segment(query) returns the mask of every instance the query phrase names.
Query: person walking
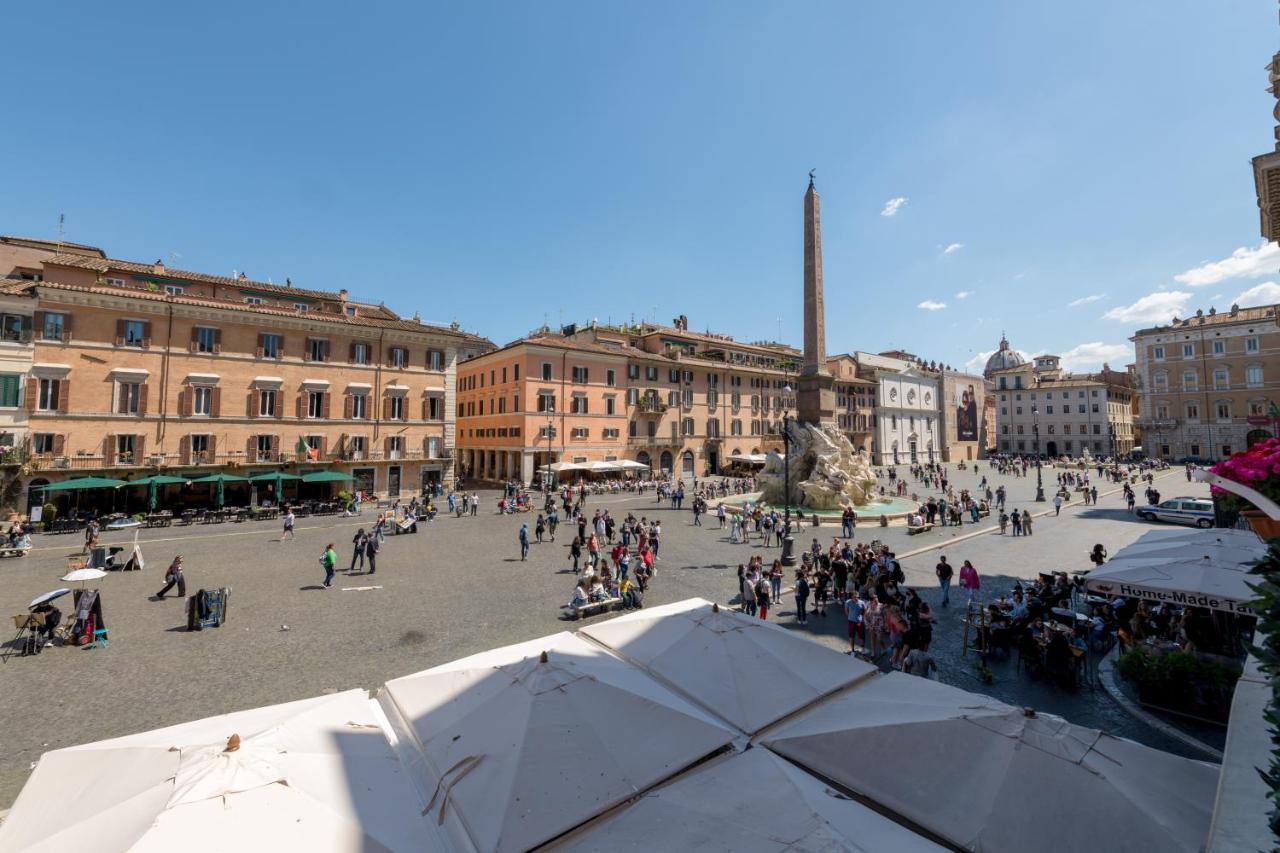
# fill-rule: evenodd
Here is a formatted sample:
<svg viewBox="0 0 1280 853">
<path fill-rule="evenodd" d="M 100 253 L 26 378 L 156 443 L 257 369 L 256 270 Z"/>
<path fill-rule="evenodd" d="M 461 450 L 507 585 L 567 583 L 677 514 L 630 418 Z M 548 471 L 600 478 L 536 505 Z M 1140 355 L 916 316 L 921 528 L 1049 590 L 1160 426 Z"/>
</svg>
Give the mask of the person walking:
<svg viewBox="0 0 1280 853">
<path fill-rule="evenodd" d="M 949 591 L 954 573 L 953 568 L 947 561 L 945 556 L 941 556 L 939 561 L 935 568 L 935 572 L 938 579 L 942 595 L 942 599 L 941 603 L 943 607 L 947 607 L 949 603 Z"/>
<path fill-rule="evenodd" d="M 477 493 L 472 493 L 470 497 L 470 514 L 472 517 L 476 517 L 478 513 L 479 498 Z"/>
<path fill-rule="evenodd" d="M 581 540 L 576 536 L 570 546 L 569 553 L 573 563 L 573 568 L 576 573 L 580 571 L 580 561 L 582 553 L 582 547 Z"/>
<path fill-rule="evenodd" d="M 176 585 L 178 589 L 178 597 L 186 598 L 186 585 L 183 570 L 183 555 L 177 555 L 167 569 L 164 578 L 167 584 L 154 596 L 159 600 L 163 600 L 167 592 Z"/>
<path fill-rule="evenodd" d="M 807 624 L 807 600 L 810 592 L 808 579 L 805 571 L 802 569 L 797 572 L 793 590 L 796 604 L 796 619 L 799 624 Z"/>
<path fill-rule="evenodd" d="M 847 630 L 850 646 L 849 655 L 854 655 L 857 650 L 857 642 L 860 636 L 865 646 L 865 631 L 864 620 L 865 608 L 859 597 L 855 594 L 848 597 L 844 602 L 843 606 L 846 614 Z"/>
<path fill-rule="evenodd" d="M 1031 536 L 1033 532 L 1033 520 L 1032 513 L 1029 511 L 1023 512 L 1022 521 L 1023 536 Z"/>
<path fill-rule="evenodd" d="M 286 506 L 285 510 L 285 514 L 282 521 L 282 531 L 281 542 L 286 539 L 291 540 L 295 539 L 294 527 L 296 519 L 291 507 Z"/>
<path fill-rule="evenodd" d="M 717 516 L 719 524 L 719 529 L 724 529 L 726 525 L 727 513 L 724 503 L 722 502 L 717 505 Z"/>
<path fill-rule="evenodd" d="M 1061 494 L 1055 494 L 1053 499 L 1053 503 L 1055 511 L 1055 517 L 1059 516 L 1062 504 L 1062 499 Z"/>
<path fill-rule="evenodd" d="M 520 548 L 520 561 L 526 561 L 529 549 L 529 538 L 528 523 L 522 523 L 518 536 Z"/>
<path fill-rule="evenodd" d="M 969 560 L 965 560 L 963 563 L 959 573 L 959 579 L 962 589 L 967 590 L 967 601 L 972 602 L 978 594 L 980 587 L 980 578 L 976 569 Z"/>
<path fill-rule="evenodd" d="M 337 558 L 336 552 L 334 549 L 334 543 L 329 543 L 319 560 L 325 572 L 325 578 L 323 584 L 325 589 L 330 588 L 334 577 Z"/>
<path fill-rule="evenodd" d="M 84 545 L 82 553 L 87 554 L 91 552 L 98 544 L 100 527 L 99 523 L 96 519 L 92 519 L 86 527 Z"/>
<path fill-rule="evenodd" d="M 360 527 L 353 538 L 353 553 L 348 573 L 351 573 L 355 571 L 357 560 L 359 561 L 362 571 L 364 567 L 366 547 L 369 538 L 364 529 Z"/>
<path fill-rule="evenodd" d="M 1011 516 L 1012 529 L 1014 538 L 1022 535 L 1022 515 L 1019 510 L 1015 508 Z"/>
<path fill-rule="evenodd" d="M 920 641 L 919 646 L 911 649 L 903 659 L 902 671 L 907 674 L 927 678 L 932 678 L 936 675 L 937 669 L 936 662 L 929 650 L 930 643 L 926 638 Z"/>
<path fill-rule="evenodd" d="M 538 544 L 542 544 L 544 540 L 544 535 L 546 527 L 544 517 L 542 514 L 538 514 L 535 525 L 535 539 Z"/>
</svg>

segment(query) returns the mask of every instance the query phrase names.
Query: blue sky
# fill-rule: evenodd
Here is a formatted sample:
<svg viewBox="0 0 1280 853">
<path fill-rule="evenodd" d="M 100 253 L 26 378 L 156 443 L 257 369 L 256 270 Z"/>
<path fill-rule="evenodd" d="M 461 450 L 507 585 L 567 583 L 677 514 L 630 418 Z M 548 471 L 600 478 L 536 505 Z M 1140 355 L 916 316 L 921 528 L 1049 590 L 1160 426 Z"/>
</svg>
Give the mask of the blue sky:
<svg viewBox="0 0 1280 853">
<path fill-rule="evenodd" d="M 689 316 L 691 328 L 724 331 L 740 339 L 800 339 L 802 203 L 808 169 L 816 168 L 823 198 L 828 347 L 833 351 L 899 348 L 958 365 L 994 349 L 1003 328 L 1021 351 L 1061 353 L 1077 369 L 1125 362 L 1131 330 L 1197 307 L 1227 308 L 1233 299 L 1280 301 L 1280 251 L 1261 246 L 1249 159 L 1273 144 L 1265 66 L 1280 40 L 1274 2 L 735 3 L 45 3 L 9 4 L 2 19 L 23 45 L 6 66 L 7 128 L 0 138 L 0 232 L 52 237 L 64 212 L 67 238 L 102 245 L 114 256 L 338 289 L 434 320 L 454 320 L 503 344 L 544 322 Z"/>
</svg>

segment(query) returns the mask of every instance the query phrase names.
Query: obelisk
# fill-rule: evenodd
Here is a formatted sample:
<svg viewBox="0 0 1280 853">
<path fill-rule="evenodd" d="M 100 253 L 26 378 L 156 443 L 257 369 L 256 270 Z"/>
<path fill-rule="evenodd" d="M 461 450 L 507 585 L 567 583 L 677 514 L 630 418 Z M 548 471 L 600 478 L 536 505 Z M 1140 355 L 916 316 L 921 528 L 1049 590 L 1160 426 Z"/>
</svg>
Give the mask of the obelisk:
<svg viewBox="0 0 1280 853">
<path fill-rule="evenodd" d="M 826 368 L 824 302 L 821 238 L 820 198 L 815 188 L 812 170 L 804 201 L 804 320 L 803 363 L 798 382 L 797 405 L 798 420 L 802 423 L 824 426 L 835 426 L 835 405 L 834 380 Z"/>
</svg>

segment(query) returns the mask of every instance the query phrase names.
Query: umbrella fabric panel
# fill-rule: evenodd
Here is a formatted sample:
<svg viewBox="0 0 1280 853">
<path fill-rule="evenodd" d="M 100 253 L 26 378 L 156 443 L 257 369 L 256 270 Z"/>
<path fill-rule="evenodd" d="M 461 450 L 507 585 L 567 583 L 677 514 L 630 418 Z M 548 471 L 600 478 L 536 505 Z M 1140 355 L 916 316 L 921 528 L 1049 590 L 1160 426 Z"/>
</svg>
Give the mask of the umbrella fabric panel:
<svg viewBox="0 0 1280 853">
<path fill-rule="evenodd" d="M 305 482 L 354 482 L 354 477 L 350 475 L 334 471 L 319 471 L 317 472 L 310 472 L 302 475 L 301 479 Z"/>
<path fill-rule="evenodd" d="M 113 488 L 129 484 L 125 480 L 97 477 L 83 477 L 35 487 L 46 492 L 57 491 L 68 491 L 101 488 Z"/>
<path fill-rule="evenodd" d="M 712 603 L 698 598 L 631 613 L 581 630 L 585 634 L 622 655 L 662 681 L 750 735 L 827 694 L 876 673 L 874 666 L 815 644 L 776 625 L 726 609 L 713 610 Z M 768 690 L 760 690 L 761 683 L 770 685 Z"/>
<path fill-rule="evenodd" d="M 33 599 L 29 605 L 29 608 L 33 608 L 39 605 L 56 599 L 71 593 L 70 588 L 60 588 L 40 595 Z"/>
<path fill-rule="evenodd" d="M 1110 596 L 1134 597 L 1151 601 L 1203 607 L 1229 613 L 1248 612 L 1247 604 L 1256 597 L 1249 586 L 1252 577 L 1244 566 L 1216 563 L 1210 558 L 1199 557 L 1188 560 L 1140 559 L 1110 561 L 1086 575 L 1086 589 Z"/>
<path fill-rule="evenodd" d="M 707 763 L 650 792 L 583 831 L 570 836 L 552 849 L 570 851 L 621 849 L 749 853 L 790 853 L 840 851 L 931 853 L 944 849 L 828 786 L 765 749 L 754 749 Z"/>
</svg>

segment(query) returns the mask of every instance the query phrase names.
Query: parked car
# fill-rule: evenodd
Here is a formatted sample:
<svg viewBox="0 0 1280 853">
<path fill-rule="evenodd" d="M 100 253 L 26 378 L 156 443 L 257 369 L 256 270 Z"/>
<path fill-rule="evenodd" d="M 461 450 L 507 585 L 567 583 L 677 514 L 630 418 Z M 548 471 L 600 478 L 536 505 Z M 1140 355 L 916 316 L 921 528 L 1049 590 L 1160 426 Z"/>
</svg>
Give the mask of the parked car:
<svg viewBox="0 0 1280 853">
<path fill-rule="evenodd" d="M 1192 497 L 1176 497 L 1162 501 L 1158 504 L 1142 506 L 1135 513 L 1141 518 L 1148 521 L 1162 521 L 1206 528 L 1212 527 L 1215 522 L 1213 503 L 1211 499 Z"/>
</svg>

